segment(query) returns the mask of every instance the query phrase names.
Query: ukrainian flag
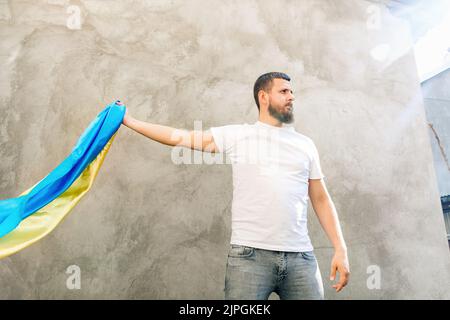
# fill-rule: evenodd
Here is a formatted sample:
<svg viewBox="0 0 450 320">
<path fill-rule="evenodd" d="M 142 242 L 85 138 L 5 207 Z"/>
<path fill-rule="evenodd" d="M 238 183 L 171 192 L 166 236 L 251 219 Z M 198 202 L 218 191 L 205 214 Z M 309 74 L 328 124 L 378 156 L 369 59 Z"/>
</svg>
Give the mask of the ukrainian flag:
<svg viewBox="0 0 450 320">
<path fill-rule="evenodd" d="M 35 185 L 15 198 L 0 200 L 0 259 L 8 256 L 34 243 L 51 232 L 64 218 L 90 189 L 122 122 L 126 108 L 119 100 L 106 106 L 90 124 L 81 136 L 69 156 L 43 179 Z"/>
</svg>

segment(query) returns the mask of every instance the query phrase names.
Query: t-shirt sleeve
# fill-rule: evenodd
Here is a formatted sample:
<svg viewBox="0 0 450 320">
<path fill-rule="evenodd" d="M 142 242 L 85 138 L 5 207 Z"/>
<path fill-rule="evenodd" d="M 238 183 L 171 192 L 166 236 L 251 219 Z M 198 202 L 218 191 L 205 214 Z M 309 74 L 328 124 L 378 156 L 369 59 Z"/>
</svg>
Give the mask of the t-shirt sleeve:
<svg viewBox="0 0 450 320">
<path fill-rule="evenodd" d="M 210 130 L 212 135 L 215 143 L 220 153 L 229 153 L 234 144 L 236 131 L 236 125 L 225 125 L 227 126 L 211 127 Z"/>
<path fill-rule="evenodd" d="M 318 151 L 313 141 L 312 144 L 312 158 L 310 168 L 310 174 L 309 179 L 321 179 L 325 177 L 322 171 L 320 163 L 320 159 Z"/>
</svg>

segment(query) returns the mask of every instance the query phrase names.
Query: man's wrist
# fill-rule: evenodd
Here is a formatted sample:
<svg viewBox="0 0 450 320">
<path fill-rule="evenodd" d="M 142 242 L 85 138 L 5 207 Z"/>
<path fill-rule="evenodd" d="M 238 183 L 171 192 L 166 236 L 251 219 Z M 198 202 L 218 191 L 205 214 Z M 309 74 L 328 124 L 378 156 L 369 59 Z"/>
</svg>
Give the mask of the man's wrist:
<svg viewBox="0 0 450 320">
<path fill-rule="evenodd" d="M 124 118 L 123 123 L 126 126 L 130 128 L 131 128 L 132 123 L 134 119 L 130 116 L 128 116 Z"/>
<path fill-rule="evenodd" d="M 335 253 L 340 253 L 347 254 L 347 247 L 344 245 L 338 245 L 340 246 L 336 246 L 335 249 Z"/>
</svg>

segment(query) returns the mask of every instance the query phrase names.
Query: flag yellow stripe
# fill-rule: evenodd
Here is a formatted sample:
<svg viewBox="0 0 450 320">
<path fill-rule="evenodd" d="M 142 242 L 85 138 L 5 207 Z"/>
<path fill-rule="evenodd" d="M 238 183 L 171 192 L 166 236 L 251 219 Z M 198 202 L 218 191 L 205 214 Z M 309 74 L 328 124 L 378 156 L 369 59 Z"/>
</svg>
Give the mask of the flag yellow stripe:
<svg viewBox="0 0 450 320">
<path fill-rule="evenodd" d="M 97 156 L 85 169 L 67 190 L 58 197 L 25 219 L 11 232 L 0 239 L 0 259 L 8 256 L 31 245 L 48 234 L 59 224 L 90 189 L 93 183 L 116 135 L 116 132 Z M 34 186 L 20 194 L 25 195 L 33 189 Z"/>
</svg>

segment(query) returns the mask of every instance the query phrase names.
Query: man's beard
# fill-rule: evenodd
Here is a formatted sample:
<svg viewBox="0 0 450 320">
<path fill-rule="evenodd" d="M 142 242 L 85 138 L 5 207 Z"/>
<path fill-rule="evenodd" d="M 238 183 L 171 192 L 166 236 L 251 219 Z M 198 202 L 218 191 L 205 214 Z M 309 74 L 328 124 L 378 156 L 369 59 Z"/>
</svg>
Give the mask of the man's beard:
<svg viewBox="0 0 450 320">
<path fill-rule="evenodd" d="M 290 112 L 288 111 L 284 113 L 282 112 L 280 112 L 269 103 L 268 110 L 270 115 L 281 122 L 282 123 L 290 124 L 291 123 L 294 121 L 294 116 L 292 111 Z"/>
</svg>

